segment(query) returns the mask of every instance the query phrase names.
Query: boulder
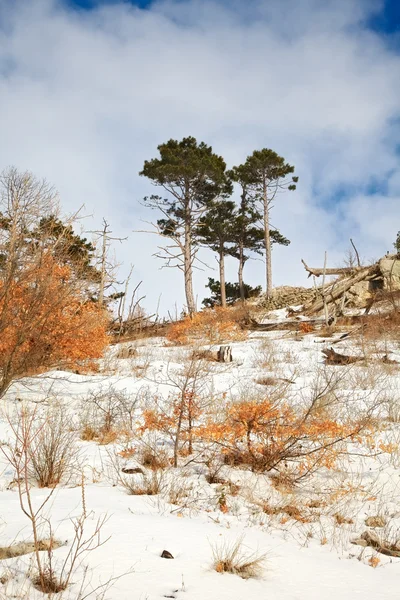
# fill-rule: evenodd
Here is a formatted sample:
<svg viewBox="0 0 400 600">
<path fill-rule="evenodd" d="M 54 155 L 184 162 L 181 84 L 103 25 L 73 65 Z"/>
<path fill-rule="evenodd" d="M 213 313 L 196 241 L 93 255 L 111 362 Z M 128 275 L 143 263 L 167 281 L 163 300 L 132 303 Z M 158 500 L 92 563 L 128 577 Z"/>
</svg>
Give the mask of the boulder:
<svg viewBox="0 0 400 600">
<path fill-rule="evenodd" d="M 395 291 L 400 289 L 400 260 L 395 258 L 385 257 L 379 261 L 379 267 L 382 275 L 384 279 L 384 285 L 385 289 Z"/>
</svg>

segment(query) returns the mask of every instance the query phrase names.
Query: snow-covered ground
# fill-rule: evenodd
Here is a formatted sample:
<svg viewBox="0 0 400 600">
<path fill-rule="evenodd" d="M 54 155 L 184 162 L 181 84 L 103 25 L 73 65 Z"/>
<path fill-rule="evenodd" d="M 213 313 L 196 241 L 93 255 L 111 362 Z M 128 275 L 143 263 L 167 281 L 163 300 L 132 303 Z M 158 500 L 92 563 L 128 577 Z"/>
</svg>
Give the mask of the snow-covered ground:
<svg viewBox="0 0 400 600">
<path fill-rule="evenodd" d="M 0 426 L 0 444 L 12 441 L 11 423 L 22 406 L 36 407 L 38 414 L 56 402 L 61 404 L 72 430 L 77 432 L 80 469 L 84 474 L 84 506 L 87 536 L 106 514 L 101 534 L 106 543 L 83 556 L 62 598 L 77 599 L 116 577 L 104 595 L 111 600 L 154 600 L 164 598 L 199 600 L 250 600 L 391 599 L 396 597 L 400 575 L 400 559 L 350 543 L 366 531 L 375 531 L 383 540 L 400 541 L 400 450 L 400 425 L 392 416 L 400 414 L 400 372 L 396 365 L 382 365 L 378 351 L 400 361 L 400 352 L 395 343 L 371 348 L 368 364 L 334 367 L 324 367 L 321 351 L 333 342 L 311 334 L 300 336 L 290 331 L 250 334 L 246 341 L 232 343 L 233 362 L 226 365 L 210 362 L 201 378 L 202 394 L 216 397 L 240 398 L 267 394 L 271 388 L 256 381 L 273 376 L 284 389 L 287 400 L 296 405 L 308 402 L 317 389 L 331 381 L 330 400 L 337 409 L 355 412 L 373 406 L 379 423 L 367 450 L 355 441 L 351 455 L 342 455 L 334 469 L 321 471 L 292 489 L 275 486 L 268 474 L 256 474 L 242 468 L 220 467 L 218 483 L 207 483 L 207 467 L 200 458 L 182 457 L 179 468 L 168 467 L 161 475 L 159 495 L 128 495 L 119 477 L 122 467 L 139 466 L 138 462 L 124 453 L 137 443 L 127 437 L 106 445 L 78 439 L 84 405 L 99 392 L 117 390 L 136 403 L 132 422 L 139 423 L 141 412 L 156 396 L 161 403 L 175 389 L 192 349 L 171 346 L 162 338 L 137 342 L 133 358 L 118 359 L 119 346 L 112 347 L 98 375 L 82 375 L 57 371 L 14 384 L 4 400 Z M 56 487 L 42 514 L 51 524 L 52 534 L 64 544 L 53 552 L 57 566 L 67 555 L 74 535 L 73 520 L 82 514 L 82 477 L 77 471 L 63 484 Z M 33 539 L 29 521 L 20 508 L 15 470 L 0 453 L 0 546 Z M 232 544 L 243 537 L 244 552 L 267 555 L 262 577 L 245 579 L 233 574 L 217 573 L 213 568 L 213 549 Z M 32 565 L 32 553 L 0 562 L 0 598 L 44 598 L 31 584 L 28 576 Z M 361 354 L 362 348 L 351 337 L 335 345 L 335 351 Z M 31 493 L 34 505 L 39 507 L 50 491 L 33 486 Z M 370 516 L 382 516 L 384 527 L 369 528 L 364 521 Z M 379 442 L 392 443 L 390 451 L 379 451 Z M 160 557 L 164 549 L 173 554 L 173 560 Z M 226 498 L 227 512 L 220 510 L 222 494 Z M 101 597 L 102 587 L 92 597 Z M 123 476 L 140 479 L 141 474 Z M 79 593 L 85 575 L 84 592 Z"/>
</svg>

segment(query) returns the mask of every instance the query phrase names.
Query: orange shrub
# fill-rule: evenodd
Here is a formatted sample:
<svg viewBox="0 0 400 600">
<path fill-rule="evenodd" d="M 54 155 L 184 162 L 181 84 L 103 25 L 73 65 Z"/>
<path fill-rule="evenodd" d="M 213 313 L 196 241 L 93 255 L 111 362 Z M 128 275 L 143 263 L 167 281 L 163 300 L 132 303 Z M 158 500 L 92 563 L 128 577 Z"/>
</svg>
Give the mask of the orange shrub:
<svg viewBox="0 0 400 600">
<path fill-rule="evenodd" d="M 167 332 L 167 339 L 172 342 L 179 344 L 187 344 L 194 340 L 206 341 L 210 343 L 221 343 L 225 341 L 229 341 L 242 340 L 246 338 L 246 333 L 241 326 L 237 319 L 237 312 L 231 308 L 216 307 L 202 311 L 186 317 L 181 321 L 175 323 L 170 326 Z"/>
<path fill-rule="evenodd" d="M 80 293 L 78 283 L 74 279 L 69 267 L 59 265 L 48 255 L 41 258 L 40 262 L 28 264 L 19 273 L 19 277 L 9 281 L 5 278 L 0 283 L 0 394 L 4 392 L 14 378 L 32 372 L 39 368 L 55 366 L 61 363 L 74 364 L 78 361 L 100 357 L 108 341 L 106 330 L 107 324 L 107 314 L 103 309 Z"/>
<path fill-rule="evenodd" d="M 310 333 L 314 331 L 314 329 L 315 329 L 313 324 L 306 321 L 300 323 L 300 332 L 304 334 Z"/>
<path fill-rule="evenodd" d="M 242 401 L 227 406 L 225 412 L 217 418 L 213 417 L 198 432 L 202 439 L 220 445 L 226 457 L 226 461 L 235 464 L 249 464 L 253 470 L 270 471 L 279 467 L 291 465 L 295 478 L 301 478 L 321 467 L 332 468 L 335 464 L 338 453 L 339 442 L 352 438 L 360 433 L 363 424 L 343 425 L 306 409 L 298 413 L 286 403 L 267 399 L 260 401 Z"/>
</svg>

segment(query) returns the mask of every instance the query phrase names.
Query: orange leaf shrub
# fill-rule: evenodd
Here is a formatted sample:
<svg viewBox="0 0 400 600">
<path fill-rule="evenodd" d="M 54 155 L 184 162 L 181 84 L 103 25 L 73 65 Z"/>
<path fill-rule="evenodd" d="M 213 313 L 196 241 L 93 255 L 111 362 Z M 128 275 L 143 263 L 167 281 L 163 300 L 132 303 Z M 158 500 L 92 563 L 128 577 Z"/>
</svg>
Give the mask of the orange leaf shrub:
<svg viewBox="0 0 400 600">
<path fill-rule="evenodd" d="M 313 411 L 297 412 L 285 402 L 271 400 L 267 398 L 261 401 L 242 401 L 228 405 L 223 414 L 217 417 L 211 417 L 204 427 L 200 428 L 198 433 L 204 441 L 214 442 L 221 446 L 227 462 L 234 464 L 249 464 L 254 471 L 270 471 L 290 464 L 295 478 L 300 479 L 320 467 L 333 468 L 338 454 L 338 446 L 340 442 L 352 438 L 360 433 L 363 424 L 358 423 L 347 425 L 328 419 Z"/>
<path fill-rule="evenodd" d="M 216 307 L 202 311 L 186 317 L 181 321 L 175 323 L 170 326 L 167 332 L 167 339 L 177 344 L 186 344 L 192 341 L 197 340 L 205 341 L 209 343 L 221 343 L 225 341 L 233 341 L 246 339 L 246 334 L 241 325 L 241 320 L 240 313 L 231 308 Z"/>
<path fill-rule="evenodd" d="M 0 395 L 4 392 L 14 378 L 34 371 L 40 368 L 54 366 L 62 363 L 73 364 L 80 360 L 99 358 L 108 342 L 106 312 L 95 303 L 85 298 L 68 266 L 57 264 L 51 255 L 43 255 L 39 261 L 28 262 L 19 270 L 18 278 L 14 277 L 11 281 L 4 277 L 0 282 Z"/>
<path fill-rule="evenodd" d="M 301 333 L 306 334 L 313 332 L 315 329 L 314 325 L 311 323 L 305 321 L 300 324 L 300 331 Z"/>
</svg>

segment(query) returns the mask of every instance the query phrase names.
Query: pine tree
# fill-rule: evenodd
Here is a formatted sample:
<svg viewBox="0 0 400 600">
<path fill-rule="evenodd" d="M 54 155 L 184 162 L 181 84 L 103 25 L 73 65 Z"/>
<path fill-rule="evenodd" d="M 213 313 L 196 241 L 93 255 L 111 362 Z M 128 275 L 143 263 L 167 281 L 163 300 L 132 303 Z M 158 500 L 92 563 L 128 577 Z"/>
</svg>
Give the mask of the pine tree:
<svg viewBox="0 0 400 600">
<path fill-rule="evenodd" d="M 212 278 L 208 278 L 208 283 L 206 286 L 211 292 L 211 296 L 203 299 L 202 304 L 206 307 L 212 308 L 217 305 L 221 305 L 221 286 L 219 281 Z M 234 304 L 241 296 L 242 291 L 239 287 L 239 283 L 226 282 L 225 284 L 227 305 Z M 247 284 L 243 284 L 244 290 L 244 299 L 258 297 L 261 293 L 263 287 L 259 286 L 253 287 Z"/>
<path fill-rule="evenodd" d="M 220 288 L 221 306 L 226 308 L 225 271 L 225 257 L 229 252 L 227 245 L 233 241 L 233 224 L 236 218 L 235 209 L 236 207 L 234 202 L 229 200 L 215 201 L 199 221 L 195 234 L 200 243 L 217 253 L 219 266 L 220 280 Z"/>
<path fill-rule="evenodd" d="M 158 234 L 174 241 L 174 250 L 169 246 L 165 247 L 158 256 L 166 261 L 168 266 L 175 266 L 181 269 L 184 275 L 186 302 L 189 315 L 196 311 L 192 280 L 193 266 L 196 257 L 197 245 L 193 237 L 194 230 L 206 209 L 215 199 L 229 196 L 232 191 L 232 185 L 226 174 L 226 166 L 223 158 L 213 153 L 212 148 L 204 143 L 198 143 L 194 137 L 188 137 L 178 141 L 172 139 L 158 146 L 160 157 L 145 162 L 141 175 L 146 177 L 168 194 L 167 199 L 154 195 L 144 199 L 145 205 L 159 210 L 164 216 L 157 221 Z"/>
<path fill-rule="evenodd" d="M 38 243 L 50 249 L 54 257 L 57 261 L 68 265 L 77 276 L 88 281 L 99 282 L 99 273 L 92 264 L 94 259 L 95 247 L 86 238 L 75 233 L 71 224 L 65 223 L 60 219 L 54 215 L 41 218 L 38 225 L 32 232 L 32 244 Z"/>
<path fill-rule="evenodd" d="M 247 158 L 244 167 L 247 187 L 252 196 L 262 210 L 264 235 L 264 247 L 266 259 L 266 291 L 267 297 L 270 297 L 272 292 L 272 271 L 271 248 L 272 241 L 270 230 L 270 211 L 272 207 L 272 203 L 279 192 L 286 190 L 295 190 L 298 177 L 291 175 L 294 171 L 294 167 L 285 161 L 285 159 L 272 150 L 265 148 L 259 151 L 254 151 L 252 155 Z"/>
<path fill-rule="evenodd" d="M 243 281 L 243 271 L 245 264 L 250 257 L 246 252 L 246 250 L 262 255 L 265 245 L 265 235 L 263 227 L 260 225 L 263 220 L 262 215 L 257 206 L 257 197 L 251 192 L 255 184 L 253 170 L 247 163 L 233 168 L 229 174 L 233 181 L 239 184 L 240 188 L 240 202 L 236 217 L 232 224 L 233 236 L 232 240 L 234 243 L 230 249 L 230 254 L 239 260 L 238 278 L 240 294 L 240 298 L 244 300 L 246 296 L 245 291 L 245 285 Z M 286 238 L 276 229 L 269 229 L 269 236 L 270 242 L 283 245 L 287 245 L 291 242 Z"/>
<path fill-rule="evenodd" d="M 396 240 L 394 244 L 393 245 L 398 255 L 400 255 L 400 230 L 397 234 Z"/>
</svg>

